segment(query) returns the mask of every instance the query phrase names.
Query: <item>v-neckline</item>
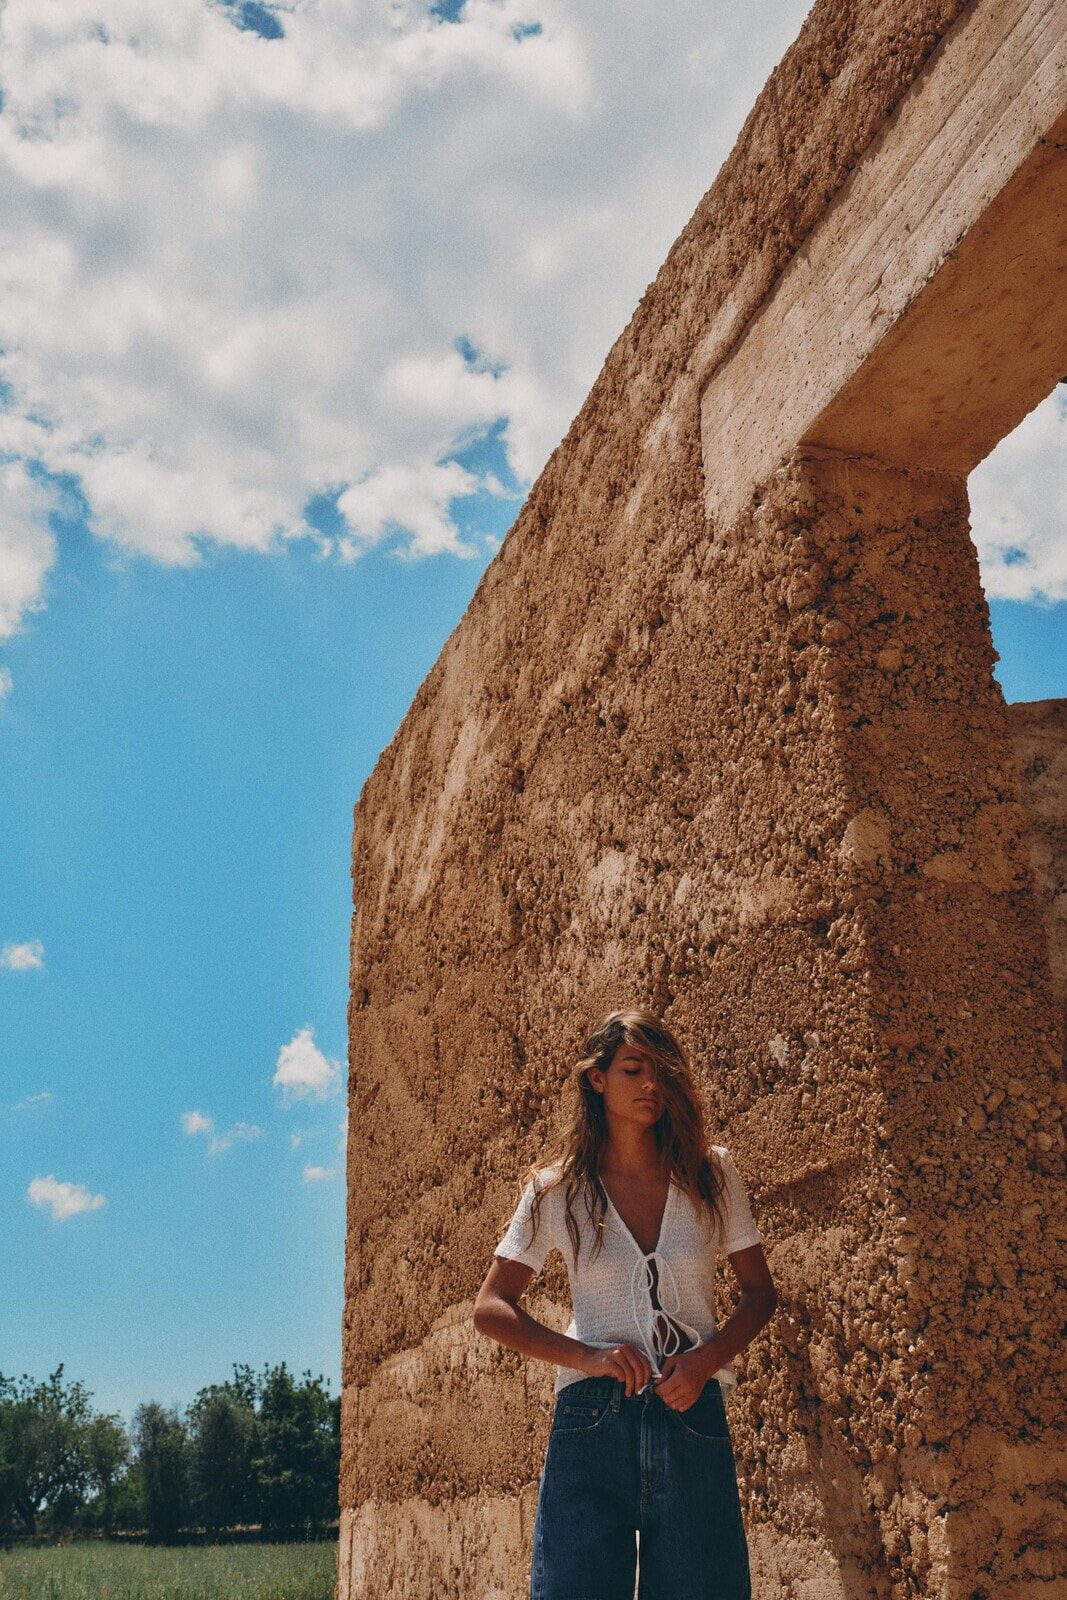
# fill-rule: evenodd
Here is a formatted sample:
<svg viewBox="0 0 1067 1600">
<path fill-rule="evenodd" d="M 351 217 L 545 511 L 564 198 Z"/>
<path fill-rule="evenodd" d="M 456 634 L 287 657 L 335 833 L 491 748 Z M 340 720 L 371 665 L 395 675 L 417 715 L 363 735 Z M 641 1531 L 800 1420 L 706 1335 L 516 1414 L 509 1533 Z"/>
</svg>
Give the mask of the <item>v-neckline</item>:
<svg viewBox="0 0 1067 1600">
<path fill-rule="evenodd" d="M 675 1185 L 672 1177 L 668 1184 L 668 1191 L 660 1221 L 657 1237 L 652 1251 L 644 1251 L 626 1224 L 605 1185 L 604 1190 L 609 1205 L 622 1230 L 640 1256 L 645 1259 L 658 1254 L 663 1238 L 674 1193 Z"/>
</svg>

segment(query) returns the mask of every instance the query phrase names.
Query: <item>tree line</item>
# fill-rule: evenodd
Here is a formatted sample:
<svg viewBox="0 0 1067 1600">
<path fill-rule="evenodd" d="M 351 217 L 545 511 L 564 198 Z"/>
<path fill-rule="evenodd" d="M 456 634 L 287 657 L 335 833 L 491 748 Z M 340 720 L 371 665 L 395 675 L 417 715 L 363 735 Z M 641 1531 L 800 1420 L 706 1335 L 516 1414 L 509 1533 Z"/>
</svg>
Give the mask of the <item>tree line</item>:
<svg viewBox="0 0 1067 1600">
<path fill-rule="evenodd" d="M 257 1372 L 237 1364 L 230 1380 L 201 1389 L 185 1412 L 150 1401 L 138 1407 L 128 1430 L 117 1415 L 97 1412 L 83 1384 L 65 1380 L 62 1365 L 44 1381 L 0 1376 L 0 1539 L 43 1533 L 141 1531 L 153 1542 L 174 1542 L 191 1533 L 217 1537 L 236 1528 L 258 1527 L 271 1538 L 315 1534 L 337 1519 L 341 1400 L 331 1396 L 324 1380 L 305 1372 L 299 1382 L 284 1363 Z"/>
</svg>

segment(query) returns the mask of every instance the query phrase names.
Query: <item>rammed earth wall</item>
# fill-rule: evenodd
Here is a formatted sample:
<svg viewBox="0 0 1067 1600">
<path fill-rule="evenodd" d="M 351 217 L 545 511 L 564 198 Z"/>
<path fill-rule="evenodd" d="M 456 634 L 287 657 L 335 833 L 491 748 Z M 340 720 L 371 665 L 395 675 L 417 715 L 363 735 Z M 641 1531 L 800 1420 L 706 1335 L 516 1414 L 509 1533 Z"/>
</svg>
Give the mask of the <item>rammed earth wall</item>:
<svg viewBox="0 0 1067 1600">
<path fill-rule="evenodd" d="M 609 1005 L 652 1004 L 691 1047 L 713 1137 L 730 1147 L 751 1191 L 782 1300 L 777 1316 L 737 1362 L 741 1383 L 730 1414 L 760 1600 L 898 1597 L 1048 1600 L 1058 1570 L 1055 1476 L 1063 1471 L 1055 1250 L 1062 1233 L 1062 989 L 1054 995 L 1026 819 L 968 523 L 963 474 L 795 446 L 727 523 L 707 518 L 699 407 L 712 323 L 745 326 L 965 7 L 887 3 L 820 3 L 755 105 L 734 152 L 645 297 L 362 793 L 355 819 L 340 1597 L 522 1597 L 554 1375 L 473 1333 L 471 1306 L 528 1164 L 548 1143 L 560 1092 L 587 1024 Z M 568 1318 L 564 1264 L 554 1256 L 528 1300 L 533 1313 L 561 1328 Z"/>
</svg>

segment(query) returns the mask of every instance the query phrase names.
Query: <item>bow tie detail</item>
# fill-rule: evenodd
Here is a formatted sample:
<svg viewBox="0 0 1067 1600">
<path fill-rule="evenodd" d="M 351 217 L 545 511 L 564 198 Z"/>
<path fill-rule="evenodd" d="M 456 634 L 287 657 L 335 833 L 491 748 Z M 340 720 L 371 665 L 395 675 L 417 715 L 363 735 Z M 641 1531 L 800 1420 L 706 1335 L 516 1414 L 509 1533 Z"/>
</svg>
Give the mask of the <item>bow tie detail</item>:
<svg viewBox="0 0 1067 1600">
<path fill-rule="evenodd" d="M 680 1296 L 670 1261 L 657 1250 L 647 1255 L 639 1254 L 631 1275 L 631 1299 L 635 1325 L 652 1365 L 654 1375 L 659 1377 L 662 1359 L 678 1352 L 683 1346 L 679 1330 L 689 1335 L 695 1348 L 704 1342 L 698 1332 L 679 1318 Z M 654 1306 L 652 1298 L 653 1284 L 658 1280 L 660 1306 Z M 648 1307 L 639 1309 L 638 1296 L 643 1290 Z M 652 1263 L 657 1268 L 657 1279 L 653 1278 Z"/>
</svg>

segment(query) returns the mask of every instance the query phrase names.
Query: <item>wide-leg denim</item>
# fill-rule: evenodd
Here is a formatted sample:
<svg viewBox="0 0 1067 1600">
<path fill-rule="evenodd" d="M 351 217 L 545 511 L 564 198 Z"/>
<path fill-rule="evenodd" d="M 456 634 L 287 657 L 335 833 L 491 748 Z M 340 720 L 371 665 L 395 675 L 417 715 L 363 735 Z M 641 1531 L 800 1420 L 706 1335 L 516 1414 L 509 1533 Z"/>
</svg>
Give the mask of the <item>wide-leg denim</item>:
<svg viewBox="0 0 1067 1600">
<path fill-rule="evenodd" d="M 638 1600 L 752 1600 L 749 1565 L 731 1442 L 720 1384 L 711 1378 L 694 1404 L 683 1412 L 668 1407 L 651 1386 L 627 1398 L 622 1380 L 595 1376 L 567 1385 L 557 1395 L 535 1517 L 530 1590 L 531 1600 L 634 1600 L 638 1531 L 640 1535 Z"/>
</svg>

